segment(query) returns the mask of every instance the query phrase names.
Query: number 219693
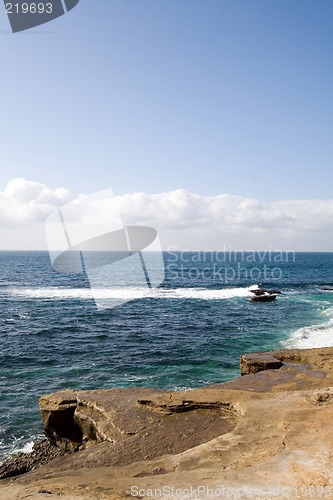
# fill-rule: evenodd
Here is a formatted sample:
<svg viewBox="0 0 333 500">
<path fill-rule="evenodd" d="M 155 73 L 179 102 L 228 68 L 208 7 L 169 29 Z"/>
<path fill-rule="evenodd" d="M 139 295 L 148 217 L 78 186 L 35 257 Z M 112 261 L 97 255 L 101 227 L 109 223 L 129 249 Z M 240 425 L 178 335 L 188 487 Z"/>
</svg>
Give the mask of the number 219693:
<svg viewBox="0 0 333 500">
<path fill-rule="evenodd" d="M 17 3 L 6 3 L 5 7 L 6 7 L 7 14 L 42 14 L 46 13 L 48 14 L 52 13 L 53 7 L 51 2 L 45 4 L 41 2 L 39 3 L 28 3 L 26 2 L 21 4 Z"/>
</svg>

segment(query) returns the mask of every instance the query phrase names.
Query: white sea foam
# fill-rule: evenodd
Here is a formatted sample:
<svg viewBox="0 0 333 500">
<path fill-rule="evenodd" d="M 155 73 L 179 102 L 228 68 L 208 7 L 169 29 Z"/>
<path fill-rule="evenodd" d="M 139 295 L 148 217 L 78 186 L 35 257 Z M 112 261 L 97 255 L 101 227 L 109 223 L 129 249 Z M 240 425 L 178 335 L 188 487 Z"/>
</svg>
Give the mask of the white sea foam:
<svg viewBox="0 0 333 500">
<path fill-rule="evenodd" d="M 82 288 L 52 288 L 26 289 L 22 288 L 18 289 L 12 289 L 11 294 L 18 296 L 23 296 L 27 298 L 36 298 L 50 300 L 70 300 L 74 299 L 87 300 L 95 298 L 98 299 L 119 299 L 132 300 L 144 298 L 171 299 L 189 299 L 212 300 L 218 300 L 242 297 L 251 297 L 251 289 L 256 289 L 259 285 L 254 285 L 248 288 L 243 288 L 239 287 L 235 288 L 216 289 L 196 288 L 158 289 L 134 288 L 119 288 L 115 289 L 109 288 L 98 289 Z"/>
<path fill-rule="evenodd" d="M 297 330 L 291 335 L 290 339 L 286 342 L 285 346 L 288 348 L 312 348 L 329 347 L 333 345 L 333 319 L 330 319 L 329 321 L 319 325 L 310 326 L 301 328 Z"/>
<path fill-rule="evenodd" d="M 21 449 L 15 450 L 15 453 L 22 452 L 20 453 L 28 454 L 32 453 L 34 445 L 34 441 L 29 441 L 31 442 L 26 443 Z"/>
<path fill-rule="evenodd" d="M 19 453 L 29 454 L 32 453 L 35 442 L 45 438 L 41 435 L 36 435 L 33 440 L 26 441 L 26 438 L 23 436 L 12 436 L 12 439 L 10 443 L 5 444 L 4 440 L 0 439 L 0 464 L 4 460 L 11 455 Z M 5 433 L 6 429 L 0 429 Z"/>
<path fill-rule="evenodd" d="M 30 319 L 30 315 L 27 313 L 21 313 L 23 314 L 19 314 L 19 318 L 22 319 Z"/>
<path fill-rule="evenodd" d="M 185 392 L 191 390 L 191 387 L 185 386 L 176 386 L 172 388 L 173 391 L 178 392 Z"/>
</svg>

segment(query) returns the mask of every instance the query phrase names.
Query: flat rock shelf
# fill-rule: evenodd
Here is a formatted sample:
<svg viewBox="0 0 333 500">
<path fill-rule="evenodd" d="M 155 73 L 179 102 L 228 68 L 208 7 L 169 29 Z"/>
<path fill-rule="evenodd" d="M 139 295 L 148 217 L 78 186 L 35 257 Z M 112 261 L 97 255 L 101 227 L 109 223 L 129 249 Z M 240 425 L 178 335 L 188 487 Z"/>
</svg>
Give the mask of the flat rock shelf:
<svg viewBox="0 0 333 500">
<path fill-rule="evenodd" d="M 0 497 L 7 500 L 32 497 L 47 498 L 117 499 L 138 496 L 142 498 L 158 498 L 164 487 L 174 487 L 179 493 L 200 486 L 215 491 L 223 485 L 225 496 L 242 491 L 242 498 L 288 498 L 292 492 L 300 494 L 317 488 L 318 495 L 333 498 L 332 467 L 333 428 L 331 424 L 333 412 L 333 348 L 303 350 L 283 350 L 266 353 L 242 354 L 240 362 L 242 376 L 230 382 L 208 386 L 181 393 L 138 388 L 85 391 L 67 390 L 40 397 L 40 408 L 50 449 L 49 460 L 33 460 L 35 451 L 29 459 L 34 462 L 30 469 L 18 466 L 22 457 L 17 457 L 16 469 L 9 476 L 20 474 L 0 481 Z M 4 474 L 9 462 L 5 462 L 0 470 Z M 52 456 L 51 450 L 57 450 L 61 456 Z M 253 497 L 256 488 L 261 496 Z"/>
</svg>

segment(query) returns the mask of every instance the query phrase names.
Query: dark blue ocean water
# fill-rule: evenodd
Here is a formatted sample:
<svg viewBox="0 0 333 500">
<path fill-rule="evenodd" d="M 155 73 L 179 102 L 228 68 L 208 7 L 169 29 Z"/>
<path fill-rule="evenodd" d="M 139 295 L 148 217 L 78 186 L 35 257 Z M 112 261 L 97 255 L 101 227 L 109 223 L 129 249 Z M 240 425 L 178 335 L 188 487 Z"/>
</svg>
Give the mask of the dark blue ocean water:
<svg viewBox="0 0 333 500">
<path fill-rule="evenodd" d="M 219 252 L 215 253 L 164 253 L 166 279 L 159 288 L 144 296 L 140 290 L 123 285 L 128 302 L 113 309 L 97 310 L 85 275 L 60 274 L 53 270 L 47 252 L 0 252 L 0 460 L 10 452 L 26 447 L 43 432 L 37 404 L 40 395 L 65 388 L 90 389 L 114 387 L 143 386 L 175 389 L 179 390 L 228 380 L 238 375 L 240 353 L 284 347 L 317 347 L 333 345 L 333 292 L 324 288 L 333 284 L 333 253 L 264 254 Z M 249 301 L 251 294 L 248 288 L 256 284 L 280 289 L 283 293 L 272 303 L 256 304 Z"/>
</svg>

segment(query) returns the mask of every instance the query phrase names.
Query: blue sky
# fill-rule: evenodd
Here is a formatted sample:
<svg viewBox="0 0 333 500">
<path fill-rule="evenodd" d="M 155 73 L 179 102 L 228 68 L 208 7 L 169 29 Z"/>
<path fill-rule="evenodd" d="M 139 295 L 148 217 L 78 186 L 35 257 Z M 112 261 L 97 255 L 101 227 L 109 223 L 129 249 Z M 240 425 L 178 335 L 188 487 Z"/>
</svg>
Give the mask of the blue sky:
<svg viewBox="0 0 333 500">
<path fill-rule="evenodd" d="M 179 206 L 192 200 L 184 191 L 212 197 L 226 193 L 269 204 L 283 200 L 332 199 L 333 117 L 333 3 L 328 0 L 81 0 L 75 9 L 49 24 L 21 33 L 12 35 L 4 9 L 0 9 L 1 96 L 0 101 L 0 194 L 4 199 L 18 187 L 22 199 L 22 183 L 8 185 L 13 179 L 22 178 L 40 184 L 53 191 L 60 187 L 69 190 L 71 197 L 112 187 L 116 195 L 139 192 L 150 195 L 178 190 Z M 296 220 L 303 208 L 283 205 L 283 213 L 272 204 L 270 220 Z M 321 205 L 320 210 L 325 222 L 333 207 Z M 312 249 L 313 236 L 308 234 L 303 249 Z M 331 249 L 326 236 L 325 243 L 315 249 Z M 25 196 L 36 188 L 25 184 Z M 313 207 L 311 203 L 305 205 L 305 213 Z"/>
<path fill-rule="evenodd" d="M 0 185 L 4 186 L 12 178 L 21 177 L 42 182 L 54 188 L 63 186 L 76 193 L 111 187 L 119 194 L 136 191 L 155 193 L 180 188 L 208 195 L 228 193 L 254 197 L 268 201 L 289 198 L 331 198 L 332 191 L 333 34 L 332 30 L 333 4 L 330 0 L 275 0 L 160 0 L 81 0 L 77 7 L 65 16 L 33 31 L 12 35 L 3 8 L 0 15 L 1 65 L 1 164 Z"/>
</svg>

